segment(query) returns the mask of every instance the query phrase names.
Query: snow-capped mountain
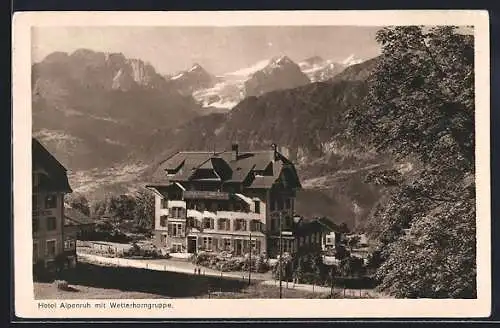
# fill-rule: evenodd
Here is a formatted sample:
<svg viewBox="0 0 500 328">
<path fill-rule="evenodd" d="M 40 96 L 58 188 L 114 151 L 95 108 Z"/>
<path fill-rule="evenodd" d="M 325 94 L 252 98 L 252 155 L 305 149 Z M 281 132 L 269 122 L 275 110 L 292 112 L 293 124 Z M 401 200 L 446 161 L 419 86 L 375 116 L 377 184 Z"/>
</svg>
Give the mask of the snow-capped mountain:
<svg viewBox="0 0 500 328">
<path fill-rule="evenodd" d="M 357 59 L 354 55 L 350 55 L 350 56 L 343 60 L 338 62 L 331 60 L 325 60 L 319 56 L 315 56 L 308 58 L 303 61 L 299 63 L 301 69 L 309 78 L 313 82 L 319 82 L 328 80 L 332 78 L 341 72 L 346 68 L 355 64 L 363 62 L 361 59 Z"/>
<path fill-rule="evenodd" d="M 286 56 L 274 57 L 264 68 L 254 73 L 244 84 L 245 96 L 259 96 L 265 93 L 277 90 L 290 89 L 308 84 L 311 82 L 307 75 L 303 73 L 298 65 Z"/>
<path fill-rule="evenodd" d="M 196 64 L 189 70 L 177 73 L 166 78 L 172 83 L 179 86 L 179 90 L 184 94 L 191 94 L 203 108 L 214 108 L 225 111 L 230 110 L 246 97 L 251 96 L 258 96 L 264 93 L 272 91 L 293 88 L 313 82 L 329 80 L 349 66 L 359 63 L 363 61 L 352 55 L 341 61 L 325 60 L 319 56 L 310 57 L 297 64 L 286 56 L 282 56 L 261 60 L 250 66 L 218 76 L 213 76 L 206 72 L 200 65 Z"/>
<path fill-rule="evenodd" d="M 356 58 L 354 54 L 352 54 L 349 56 L 340 63 L 346 66 L 351 66 L 353 65 L 362 63 L 364 60 L 357 58 Z"/>
<path fill-rule="evenodd" d="M 197 90 L 209 88 L 213 86 L 217 81 L 216 77 L 207 72 L 202 66 L 196 63 L 189 69 L 178 73 L 173 76 L 169 77 L 169 80 L 172 84 L 175 87 L 183 94 L 190 95 Z"/>
<path fill-rule="evenodd" d="M 269 59 L 262 60 L 249 67 L 243 68 L 236 71 L 230 72 L 217 77 L 218 81 L 213 87 L 193 92 L 193 97 L 204 107 L 214 107 L 228 110 L 232 108 L 247 96 L 256 95 L 276 90 L 291 88 L 310 83 L 308 77 L 301 71 L 299 66 L 286 56 L 282 56 Z"/>
</svg>

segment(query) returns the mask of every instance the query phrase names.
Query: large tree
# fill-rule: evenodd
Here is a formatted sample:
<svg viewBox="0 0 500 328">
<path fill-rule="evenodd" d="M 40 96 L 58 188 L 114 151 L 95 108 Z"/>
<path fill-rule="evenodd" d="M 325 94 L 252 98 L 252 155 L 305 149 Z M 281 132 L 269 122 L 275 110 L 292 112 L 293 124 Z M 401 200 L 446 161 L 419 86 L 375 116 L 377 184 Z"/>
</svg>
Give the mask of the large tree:
<svg viewBox="0 0 500 328">
<path fill-rule="evenodd" d="M 154 196 L 150 191 L 141 189 L 134 194 L 135 200 L 135 207 L 133 213 L 134 220 L 137 225 L 143 229 L 149 230 L 153 229 L 154 223 Z"/>
<path fill-rule="evenodd" d="M 72 194 L 68 195 L 67 200 L 68 205 L 78 210 L 82 213 L 88 216 L 90 216 L 90 205 L 88 200 L 85 196 L 81 194 L 75 193 L 76 194 Z"/>
<path fill-rule="evenodd" d="M 387 193 L 372 212 L 370 219 L 373 235 L 380 239 L 383 262 L 377 273 L 381 289 L 398 297 L 476 297 L 475 274 L 475 215 L 474 170 L 474 51 L 472 35 L 460 33 L 457 28 L 449 26 L 430 28 L 415 26 L 382 28 L 377 34 L 377 41 L 382 45 L 382 54 L 379 59 L 378 65 L 370 79 L 368 95 L 363 104 L 349 112 L 351 134 L 368 146 L 392 156 L 395 160 L 409 164 L 412 170 L 401 178 L 398 174 L 383 171 L 382 178 L 370 177 L 370 181 L 387 185 Z"/>
</svg>

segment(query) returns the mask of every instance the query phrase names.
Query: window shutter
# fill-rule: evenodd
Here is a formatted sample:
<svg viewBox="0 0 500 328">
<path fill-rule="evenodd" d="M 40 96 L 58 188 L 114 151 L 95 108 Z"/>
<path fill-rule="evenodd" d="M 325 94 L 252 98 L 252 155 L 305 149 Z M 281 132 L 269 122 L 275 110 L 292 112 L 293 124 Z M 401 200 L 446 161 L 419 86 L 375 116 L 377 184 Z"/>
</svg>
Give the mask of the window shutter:
<svg viewBox="0 0 500 328">
<path fill-rule="evenodd" d="M 185 235 L 185 225 L 183 224 L 181 224 L 181 237 L 184 237 Z"/>
</svg>

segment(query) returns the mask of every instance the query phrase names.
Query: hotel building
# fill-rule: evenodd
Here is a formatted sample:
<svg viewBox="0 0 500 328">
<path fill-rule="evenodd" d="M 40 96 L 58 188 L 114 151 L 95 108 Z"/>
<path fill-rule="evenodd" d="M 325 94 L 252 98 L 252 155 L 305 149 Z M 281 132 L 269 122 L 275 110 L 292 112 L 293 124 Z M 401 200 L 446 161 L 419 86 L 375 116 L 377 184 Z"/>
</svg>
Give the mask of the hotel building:
<svg viewBox="0 0 500 328">
<path fill-rule="evenodd" d="M 230 151 L 216 152 L 178 152 L 161 163 L 154 177 L 154 182 L 146 186 L 155 193 L 155 220 L 154 229 L 156 246 L 170 252 L 193 253 L 202 250 L 217 252 L 227 251 L 236 256 L 241 256 L 250 252 L 275 257 L 279 251 L 280 221 L 282 225 L 283 252 L 292 252 L 295 245 L 293 232 L 294 228 L 294 207 L 296 192 L 301 186 L 299 178 L 293 164 L 277 150 L 275 144 L 269 151 L 240 152 L 237 144 L 233 144 Z"/>
</svg>

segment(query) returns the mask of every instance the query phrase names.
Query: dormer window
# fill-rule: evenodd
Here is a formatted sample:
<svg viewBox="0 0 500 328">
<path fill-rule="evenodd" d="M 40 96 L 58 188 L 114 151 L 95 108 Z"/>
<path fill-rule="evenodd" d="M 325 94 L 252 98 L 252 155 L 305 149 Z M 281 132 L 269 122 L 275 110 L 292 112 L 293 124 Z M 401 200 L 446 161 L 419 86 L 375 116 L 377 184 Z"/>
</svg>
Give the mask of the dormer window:
<svg viewBox="0 0 500 328">
<path fill-rule="evenodd" d="M 258 200 L 254 201 L 255 210 L 253 211 L 256 213 L 260 213 L 260 202 L 261 201 Z"/>
</svg>

